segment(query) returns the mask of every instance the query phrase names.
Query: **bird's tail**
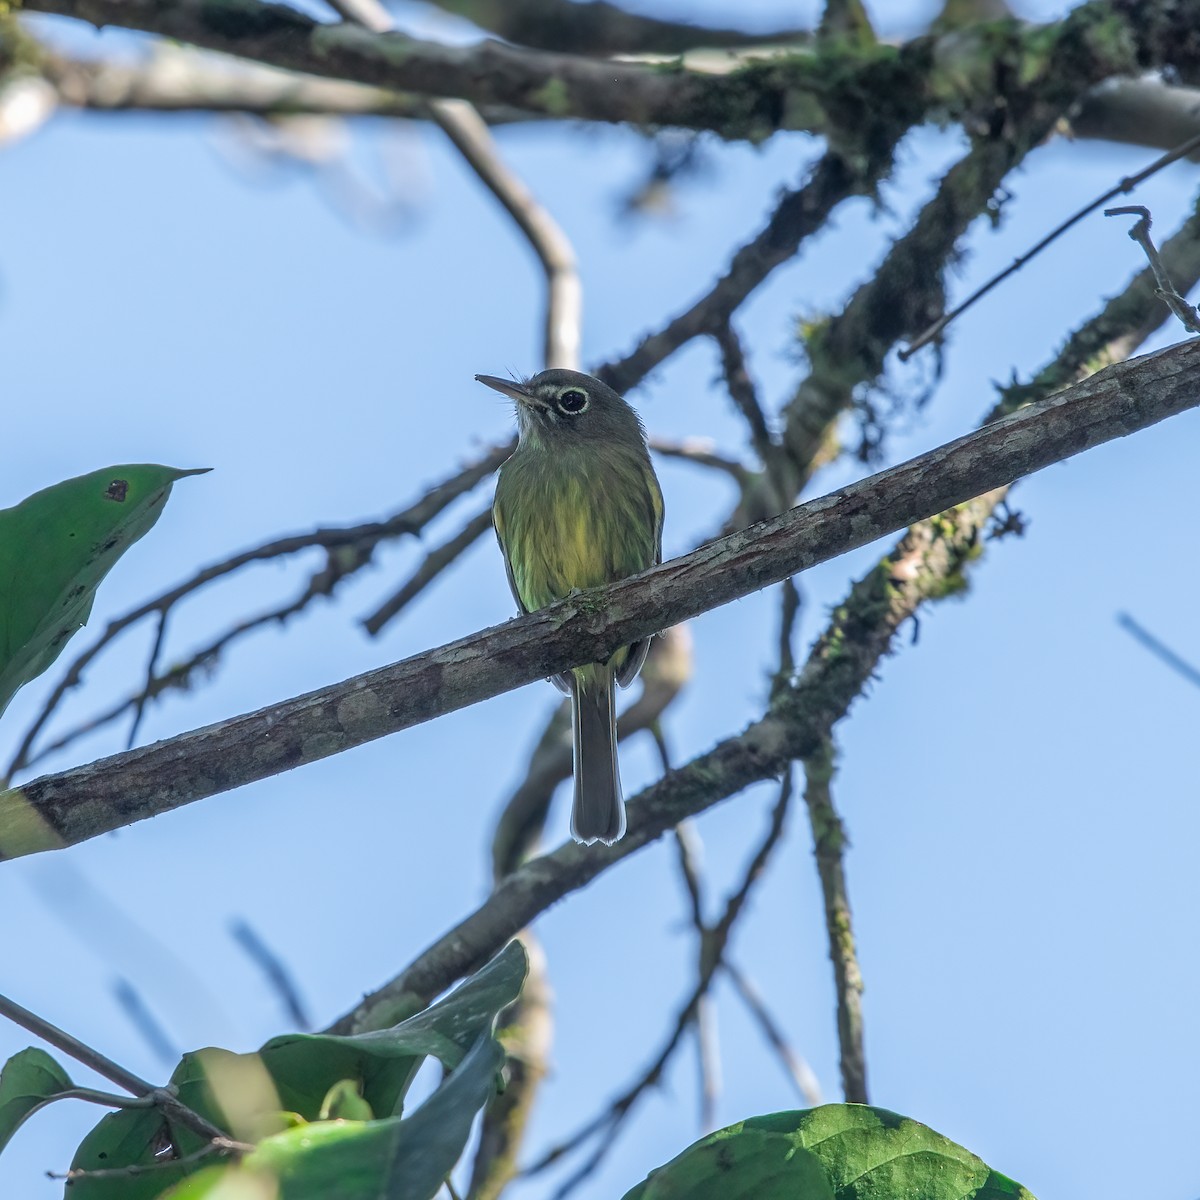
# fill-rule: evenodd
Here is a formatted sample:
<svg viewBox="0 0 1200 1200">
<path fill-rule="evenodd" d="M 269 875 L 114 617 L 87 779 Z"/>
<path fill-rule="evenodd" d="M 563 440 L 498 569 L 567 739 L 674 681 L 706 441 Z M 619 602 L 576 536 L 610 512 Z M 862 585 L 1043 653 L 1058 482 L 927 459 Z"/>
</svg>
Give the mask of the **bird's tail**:
<svg viewBox="0 0 1200 1200">
<path fill-rule="evenodd" d="M 574 670 L 570 675 L 571 684 L 574 754 L 574 797 L 571 832 L 576 839 L 587 844 L 598 841 L 610 844 L 620 839 L 627 829 L 617 761 L 615 727 L 615 683 L 613 665 L 597 665 Z"/>
</svg>

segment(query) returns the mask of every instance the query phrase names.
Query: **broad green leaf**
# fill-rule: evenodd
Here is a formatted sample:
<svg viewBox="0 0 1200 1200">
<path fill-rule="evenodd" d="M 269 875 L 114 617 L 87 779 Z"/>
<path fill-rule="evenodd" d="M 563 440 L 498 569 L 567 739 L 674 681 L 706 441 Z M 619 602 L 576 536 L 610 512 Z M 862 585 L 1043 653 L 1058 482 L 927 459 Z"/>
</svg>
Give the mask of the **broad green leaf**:
<svg viewBox="0 0 1200 1200">
<path fill-rule="evenodd" d="M 319 1119 L 329 1089 L 344 1080 L 355 1080 L 370 1111 L 382 1117 L 399 1113 L 404 1096 L 423 1059 L 431 1054 L 450 1070 L 457 1066 L 466 1050 L 485 1032 L 490 1032 L 499 1013 L 518 997 L 527 969 L 527 955 L 519 941 L 514 941 L 447 997 L 390 1029 L 356 1035 L 290 1034 L 271 1039 L 256 1054 L 234 1055 L 224 1051 L 203 1050 L 186 1056 L 172 1077 L 182 1102 L 243 1139 L 258 1141 L 249 1113 L 295 1112 L 311 1122 Z M 240 1118 L 229 1106 L 236 1105 L 249 1124 L 234 1130 Z M 276 1091 L 268 1098 L 262 1081 L 268 1075 Z M 259 1106 L 248 1100 L 251 1095 L 263 1097 Z M 186 1131 L 179 1136 L 191 1147 Z"/>
<path fill-rule="evenodd" d="M 284 1197 L 358 1200 L 359 1193 L 340 1181 L 336 1189 L 324 1194 L 310 1180 L 359 1179 L 377 1190 L 360 1193 L 373 1199 L 395 1196 L 407 1200 L 418 1193 L 408 1185 L 442 1170 L 434 1190 L 459 1156 L 478 1109 L 494 1088 L 504 1055 L 492 1032 L 498 1014 L 518 996 L 527 969 L 527 954 L 515 941 L 452 994 L 392 1029 L 342 1038 L 324 1035 L 296 1035 L 271 1040 L 257 1054 L 237 1054 L 214 1047 L 185 1055 L 170 1079 L 180 1102 L 238 1139 L 259 1147 L 239 1165 L 212 1167 L 207 1161 L 161 1166 L 168 1141 L 184 1156 L 203 1149 L 204 1139 L 186 1128 L 170 1127 L 156 1110 L 130 1109 L 104 1117 L 79 1147 L 73 1166 L 82 1170 L 157 1165 L 130 1178 L 96 1177 L 74 1181 L 69 1200 L 149 1200 L 175 1184 L 189 1188 L 170 1193 L 186 1200 L 210 1196 L 210 1191 L 193 1189 L 224 1189 L 245 1173 L 280 1180 Z M 436 1056 L 452 1073 L 414 1115 L 403 1119 L 397 1113 L 406 1090 L 425 1056 Z M 395 1192 L 379 1190 L 394 1172 L 404 1182 Z M 240 1200 L 241 1192 L 211 1191 L 219 1200 Z M 384 1120 L 344 1119 L 382 1113 Z"/>
<path fill-rule="evenodd" d="M 701 1139 L 625 1195 L 625 1200 L 1008 1200 L 1034 1200 L 1026 1189 L 991 1169 L 976 1156 L 926 1126 L 886 1110 L 861 1105 L 833 1104 L 807 1110 L 779 1113 L 744 1121 Z"/>
<path fill-rule="evenodd" d="M 475 1116 L 492 1095 L 505 1053 L 493 1037 L 483 1034 L 438 1089 L 410 1117 L 368 1121 L 338 1120 L 308 1124 L 265 1139 L 239 1164 L 204 1172 L 168 1191 L 161 1200 L 260 1200 L 392 1200 L 432 1200 L 463 1152 Z"/>
<path fill-rule="evenodd" d="M 107 1174 L 85 1175 L 72 1180 L 64 1193 L 67 1200 L 155 1200 L 164 1190 L 196 1169 L 195 1165 L 165 1162 L 158 1156 L 169 1147 L 168 1125 L 158 1110 L 153 1108 L 127 1108 L 105 1115 L 82 1141 L 71 1164 L 72 1171 L 101 1172 L 131 1166 L 149 1168 L 134 1174 L 117 1175 Z"/>
<path fill-rule="evenodd" d="M 0 1151 L 5 1146 L 22 1123 L 37 1110 L 53 1100 L 57 1094 L 74 1086 L 70 1078 L 56 1060 L 40 1048 L 30 1047 L 10 1057 L 0 1072 Z"/>
<path fill-rule="evenodd" d="M 33 494 L 12 509 L 0 510 L 0 714 L 16 691 L 49 667 L 90 614 L 97 588 L 120 555 L 154 525 L 176 479 L 199 472 L 142 463 L 108 468 L 65 481 Z"/>
</svg>

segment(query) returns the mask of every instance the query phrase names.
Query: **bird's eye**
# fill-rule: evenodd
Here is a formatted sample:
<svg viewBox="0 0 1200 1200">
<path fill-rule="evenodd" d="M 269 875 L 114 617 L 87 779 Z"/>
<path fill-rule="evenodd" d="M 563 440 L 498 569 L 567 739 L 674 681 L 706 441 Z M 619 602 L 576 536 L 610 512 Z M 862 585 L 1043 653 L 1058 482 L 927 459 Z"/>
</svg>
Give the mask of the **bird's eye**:
<svg viewBox="0 0 1200 1200">
<path fill-rule="evenodd" d="M 558 407 L 564 414 L 575 415 L 584 411 L 588 405 L 588 395 L 580 389 L 572 388 L 562 392 L 558 399 Z"/>
</svg>

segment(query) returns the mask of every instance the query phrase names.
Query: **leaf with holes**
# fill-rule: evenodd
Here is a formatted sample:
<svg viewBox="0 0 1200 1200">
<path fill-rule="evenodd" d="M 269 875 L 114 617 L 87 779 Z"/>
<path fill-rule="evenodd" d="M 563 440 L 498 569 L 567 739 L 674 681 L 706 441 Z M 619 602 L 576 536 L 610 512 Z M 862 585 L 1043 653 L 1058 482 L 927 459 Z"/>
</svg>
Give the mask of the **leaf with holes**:
<svg viewBox="0 0 1200 1200">
<path fill-rule="evenodd" d="M 341 1200 L 433 1200 L 464 1150 L 475 1116 L 493 1094 L 505 1052 L 489 1033 L 479 1037 L 436 1091 L 409 1116 L 377 1120 L 335 1120 L 304 1124 L 262 1140 L 239 1164 L 203 1170 L 163 1195 L 162 1200 Z"/>
<path fill-rule="evenodd" d="M 267 1041 L 257 1052 L 242 1054 L 211 1048 L 186 1054 L 170 1080 L 182 1102 L 240 1140 L 255 1142 L 281 1128 L 289 1112 L 309 1121 L 321 1120 L 331 1089 L 349 1079 L 357 1082 L 363 1107 L 381 1118 L 400 1114 L 408 1088 L 425 1057 L 433 1055 L 448 1069 L 456 1068 L 469 1048 L 494 1027 L 498 1014 L 518 997 L 529 963 L 521 942 L 515 940 L 455 990 L 426 1009 L 390 1028 L 354 1035 L 286 1034 Z M 200 1147 L 199 1135 L 181 1129 L 177 1136 L 185 1154 Z"/>
<path fill-rule="evenodd" d="M 176 479 L 203 472 L 140 463 L 108 468 L 53 485 L 0 512 L 0 714 L 19 688 L 46 670 L 58 657 L 68 640 L 88 621 L 97 588 L 118 558 L 154 525 Z"/>
</svg>

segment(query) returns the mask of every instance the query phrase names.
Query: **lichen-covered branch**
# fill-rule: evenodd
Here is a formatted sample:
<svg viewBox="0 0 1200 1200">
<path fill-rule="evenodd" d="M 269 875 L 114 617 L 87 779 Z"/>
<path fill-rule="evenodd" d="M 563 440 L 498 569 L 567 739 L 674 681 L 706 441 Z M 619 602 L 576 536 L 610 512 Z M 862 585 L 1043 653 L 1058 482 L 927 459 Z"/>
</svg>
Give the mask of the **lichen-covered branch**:
<svg viewBox="0 0 1200 1200">
<path fill-rule="evenodd" d="M 857 957 L 844 869 L 845 830 L 832 800 L 831 783 L 834 770 L 834 748 L 831 738 L 825 738 L 814 753 L 805 758 L 806 785 L 804 794 L 814 840 L 814 851 L 823 895 L 829 952 L 834 971 L 840 1063 L 844 1098 L 849 1103 L 868 1103 L 861 1003 L 863 983 Z"/>
<path fill-rule="evenodd" d="M 0 793 L 0 854 L 11 857 L 67 845 L 344 750 L 586 662 L 603 661 L 619 647 L 757 590 L 1072 455 L 1200 405 L 1200 343 L 1185 343 L 1130 363 L 1118 364 L 1040 404 L 1035 404 L 944 446 L 606 588 L 584 592 L 498 627 L 276 705 Z M 683 772 L 666 780 L 667 801 L 641 822 L 635 816 L 628 836 L 614 847 L 585 852 L 586 876 L 661 834 L 660 817 L 670 823 L 731 793 Z M 751 755 L 781 764 L 808 751 L 776 758 L 764 747 L 754 745 Z M 711 770 L 735 784 L 738 772 L 728 775 L 717 750 Z M 475 962 L 471 938 L 457 941 L 459 955 Z"/>
<path fill-rule="evenodd" d="M 1192 35 L 1200 17 L 1200 0 L 1090 0 L 1055 27 L 1054 45 L 1048 53 L 1046 29 L 1010 22 L 918 38 L 902 47 L 847 48 L 836 44 L 815 51 L 797 50 L 750 61 L 718 75 L 680 67 L 601 61 L 489 41 L 473 46 L 447 46 L 392 33 L 375 34 L 348 23 L 322 24 L 289 7 L 250 0 L 26 0 L 27 9 L 150 32 L 278 67 L 423 95 L 466 99 L 479 106 L 502 105 L 544 116 L 712 130 L 727 138 L 761 139 L 782 128 L 830 134 L 844 148 L 894 141 L 897 133 L 935 112 L 957 119 L 989 105 L 1002 77 L 1039 89 L 1049 69 L 1065 73 L 1064 84 L 1075 91 L 1108 78 L 1169 66 L 1187 81 L 1200 72 L 1200 46 Z"/>
<path fill-rule="evenodd" d="M 736 47 L 806 41 L 810 35 L 807 31 L 793 28 L 754 33 L 738 29 L 714 27 L 631 12 L 603 0 L 439 0 L 433 0 L 439 8 L 462 17 L 505 40 L 533 48 L 592 55 L 635 54 L 679 54 L 696 47 Z"/>
</svg>

